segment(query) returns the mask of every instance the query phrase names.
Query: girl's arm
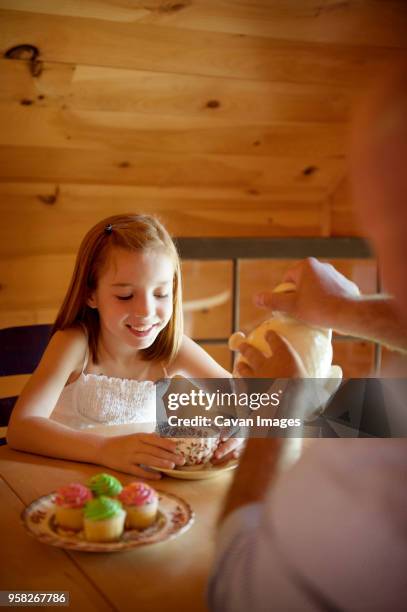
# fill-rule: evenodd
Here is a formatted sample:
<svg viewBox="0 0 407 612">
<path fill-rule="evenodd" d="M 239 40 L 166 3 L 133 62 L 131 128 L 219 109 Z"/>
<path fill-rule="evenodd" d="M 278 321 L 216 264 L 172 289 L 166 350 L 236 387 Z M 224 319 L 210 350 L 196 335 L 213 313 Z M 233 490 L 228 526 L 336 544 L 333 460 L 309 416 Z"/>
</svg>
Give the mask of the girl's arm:
<svg viewBox="0 0 407 612">
<path fill-rule="evenodd" d="M 60 458 L 92 462 L 97 454 L 100 443 L 100 436 L 86 432 L 78 432 L 54 421 L 49 418 L 67 381 L 73 372 L 81 369 L 86 353 L 87 341 L 82 329 L 71 328 L 66 330 L 56 332 L 52 338 L 43 356 L 39 365 L 23 390 L 13 410 L 8 430 L 7 440 L 10 446 L 16 449 Z"/>
<path fill-rule="evenodd" d="M 87 346 L 87 341 L 81 329 L 70 329 L 57 332 L 52 338 L 38 367 L 25 387 L 12 413 L 7 437 L 9 445 L 15 449 L 58 458 L 99 464 L 141 477 L 160 478 L 158 472 L 149 472 L 140 467 L 141 464 L 172 469 L 175 464 L 182 464 L 183 459 L 175 454 L 176 443 L 153 434 L 134 434 L 111 437 L 89 431 L 71 429 L 49 418 L 67 381 L 72 373 L 82 368 Z"/>
<path fill-rule="evenodd" d="M 206 351 L 190 338 L 184 335 L 181 346 L 177 356 L 168 369 L 168 372 L 171 377 L 178 375 L 194 379 L 217 378 L 231 378 L 231 373 L 226 370 L 217 363 Z"/>
</svg>

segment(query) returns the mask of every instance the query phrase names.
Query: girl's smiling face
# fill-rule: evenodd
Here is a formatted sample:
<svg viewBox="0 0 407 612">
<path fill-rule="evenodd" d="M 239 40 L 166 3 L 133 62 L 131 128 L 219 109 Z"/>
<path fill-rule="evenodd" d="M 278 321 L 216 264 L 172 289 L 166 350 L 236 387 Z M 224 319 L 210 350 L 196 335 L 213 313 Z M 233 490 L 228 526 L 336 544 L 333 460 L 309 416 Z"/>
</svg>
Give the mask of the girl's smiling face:
<svg viewBox="0 0 407 612">
<path fill-rule="evenodd" d="M 152 345 L 161 331 L 165 328 L 171 318 L 173 307 L 173 287 L 174 267 L 170 257 L 162 250 L 157 249 L 133 251 L 116 248 L 111 251 L 109 258 L 98 279 L 97 287 L 88 300 L 88 305 L 98 310 L 100 319 L 100 330 L 103 338 L 108 339 L 120 340 L 135 349 L 144 349 Z"/>
</svg>

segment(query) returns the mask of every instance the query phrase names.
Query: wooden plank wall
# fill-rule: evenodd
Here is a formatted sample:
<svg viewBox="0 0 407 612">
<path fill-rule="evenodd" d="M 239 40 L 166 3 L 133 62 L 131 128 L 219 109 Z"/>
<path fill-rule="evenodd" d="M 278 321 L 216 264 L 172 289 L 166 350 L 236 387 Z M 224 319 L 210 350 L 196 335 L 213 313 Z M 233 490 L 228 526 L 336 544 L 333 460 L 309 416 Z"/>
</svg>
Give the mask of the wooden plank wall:
<svg viewBox="0 0 407 612">
<path fill-rule="evenodd" d="M 0 72 L 3 86 L 0 91 L 0 326 L 51 321 L 67 285 L 76 249 L 87 228 L 102 217 L 119 212 L 140 211 L 158 214 L 173 234 L 183 236 L 343 236 L 362 235 L 352 212 L 346 176 L 346 147 L 350 111 L 365 82 L 383 61 L 403 55 L 406 49 L 407 5 L 402 1 L 351 0 L 343 3 L 336 0 L 157 0 L 120 2 L 116 0 L 0 0 Z M 207 263 L 197 267 L 185 266 L 186 294 L 191 301 L 225 292 L 224 264 L 209 273 Z M 214 337 L 231 324 L 227 302 L 187 316 L 197 337 Z M 201 294 L 196 295 L 197 273 Z M 249 287 L 242 301 L 250 300 Z M 10 54 L 17 45 L 27 46 Z"/>
</svg>

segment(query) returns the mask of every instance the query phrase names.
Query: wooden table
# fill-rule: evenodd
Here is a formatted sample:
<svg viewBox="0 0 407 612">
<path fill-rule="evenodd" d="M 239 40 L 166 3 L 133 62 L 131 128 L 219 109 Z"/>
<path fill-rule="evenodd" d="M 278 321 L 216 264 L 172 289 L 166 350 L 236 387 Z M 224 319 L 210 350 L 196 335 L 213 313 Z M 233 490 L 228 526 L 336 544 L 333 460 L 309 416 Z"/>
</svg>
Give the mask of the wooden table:
<svg viewBox="0 0 407 612">
<path fill-rule="evenodd" d="M 7 445 L 0 448 L 0 490 L 1 494 L 0 515 L 1 552 L 0 569 L 0 590 L 70 591 L 71 610 L 97 611 L 134 609 L 140 612 L 164 609 L 168 611 L 206 610 L 205 590 L 214 550 L 215 524 L 224 497 L 232 478 L 232 471 L 213 479 L 198 481 L 177 480 L 167 477 L 152 484 L 157 488 L 174 493 L 188 501 L 195 512 L 195 522 L 189 531 L 170 541 L 116 553 L 88 553 L 64 550 L 40 543 L 26 533 L 20 519 L 22 509 L 35 499 L 71 482 L 86 482 L 91 475 L 106 469 L 93 465 L 53 459 L 11 450 Z M 108 470 L 126 484 L 135 477 Z"/>
</svg>

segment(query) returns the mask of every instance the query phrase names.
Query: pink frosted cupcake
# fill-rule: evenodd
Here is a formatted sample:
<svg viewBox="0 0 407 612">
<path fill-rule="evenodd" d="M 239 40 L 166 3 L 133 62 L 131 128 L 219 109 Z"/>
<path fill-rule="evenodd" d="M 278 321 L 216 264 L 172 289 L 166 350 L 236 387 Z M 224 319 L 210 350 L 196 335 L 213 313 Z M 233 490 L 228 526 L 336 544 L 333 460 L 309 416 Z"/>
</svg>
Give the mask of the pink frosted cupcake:
<svg viewBox="0 0 407 612">
<path fill-rule="evenodd" d="M 57 524 L 66 529 L 79 530 L 83 529 L 83 509 L 86 503 L 93 498 L 91 491 L 84 485 L 77 483 L 72 483 L 57 490 L 54 500 L 55 506 L 55 520 Z"/>
<path fill-rule="evenodd" d="M 142 482 L 135 481 L 124 487 L 118 497 L 127 513 L 126 522 L 126 527 L 131 528 L 145 528 L 151 525 L 156 519 L 158 507 L 158 494 L 152 487 Z"/>
</svg>

